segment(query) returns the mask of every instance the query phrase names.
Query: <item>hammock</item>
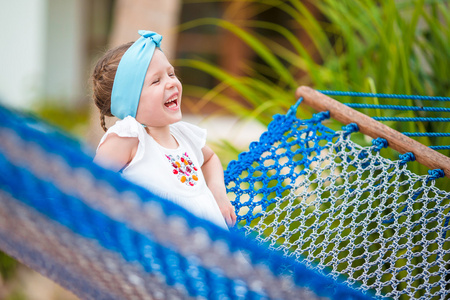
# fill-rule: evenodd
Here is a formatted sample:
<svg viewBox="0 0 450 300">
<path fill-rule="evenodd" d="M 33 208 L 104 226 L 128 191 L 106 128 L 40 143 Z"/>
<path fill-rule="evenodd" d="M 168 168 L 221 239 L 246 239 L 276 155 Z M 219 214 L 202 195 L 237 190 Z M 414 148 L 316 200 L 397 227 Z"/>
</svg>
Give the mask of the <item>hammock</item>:
<svg viewBox="0 0 450 300">
<path fill-rule="evenodd" d="M 450 294 L 450 235 L 449 231 L 450 207 L 450 192 L 435 188 L 435 179 L 450 174 L 450 159 L 347 107 L 306 87 L 301 87 L 300 94 L 303 102 L 320 110 L 331 109 L 314 115 L 311 120 L 300 120 L 295 117 L 296 105 L 285 116 L 277 116 L 259 141 L 250 145 L 250 151 L 239 155 L 239 159 L 230 163 L 225 174 L 228 189 L 236 199 L 234 205 L 238 213 L 238 221 L 244 224 L 241 230 L 272 249 L 282 251 L 286 255 L 321 270 L 331 270 L 330 276 L 337 278 L 345 273 L 347 282 L 361 284 L 361 290 L 375 290 L 377 296 L 407 299 L 447 299 Z M 382 136 L 390 140 L 390 145 L 405 153 L 396 162 L 380 156 L 380 150 L 387 146 L 386 139 L 374 138 L 372 147 L 362 147 L 349 139 L 351 133 L 360 129 L 373 136 Z M 407 163 L 415 158 L 433 169 L 425 177 L 414 174 L 407 169 Z M 340 132 L 334 132 L 322 123 L 331 116 L 346 123 L 358 120 L 358 125 L 350 123 Z M 407 151 L 415 148 L 414 155 Z"/>
<path fill-rule="evenodd" d="M 240 226 L 236 231 L 228 232 L 125 180 L 118 174 L 104 169 L 92 163 L 92 155 L 83 146 L 38 120 L 1 108 L 0 115 L 0 249 L 57 282 L 83 299 L 185 299 L 190 298 L 229 299 L 365 299 L 389 297 L 411 299 L 444 299 L 448 297 L 450 281 L 448 277 L 450 254 L 449 222 L 450 214 L 450 193 L 435 187 L 435 180 L 444 174 L 448 176 L 448 157 L 439 163 L 442 167 L 423 176 L 408 172 L 407 163 L 411 155 L 394 162 L 382 157 L 378 151 L 385 145 L 381 140 L 370 147 L 362 147 L 348 139 L 357 126 L 349 126 L 337 133 L 322 124 L 330 114 L 322 111 L 309 120 L 299 120 L 295 115 L 298 103 L 285 116 L 277 115 L 259 141 L 251 144 L 249 151 L 239 155 L 239 159 L 230 163 L 224 174 L 228 190 L 233 196 Z M 311 100 L 307 90 L 303 101 Z"/>
</svg>

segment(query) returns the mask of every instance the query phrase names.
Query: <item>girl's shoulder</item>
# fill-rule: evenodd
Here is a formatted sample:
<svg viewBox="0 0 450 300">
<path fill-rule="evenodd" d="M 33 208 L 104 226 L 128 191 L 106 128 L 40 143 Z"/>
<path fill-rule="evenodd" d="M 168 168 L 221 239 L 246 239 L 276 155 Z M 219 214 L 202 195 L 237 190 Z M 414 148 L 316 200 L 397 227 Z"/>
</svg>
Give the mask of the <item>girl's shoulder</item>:
<svg viewBox="0 0 450 300">
<path fill-rule="evenodd" d="M 100 143 L 97 149 L 97 150 L 101 148 L 108 147 L 116 147 L 120 149 L 130 149 L 138 146 L 139 140 L 137 137 L 129 136 L 122 136 L 116 133 L 112 132 L 108 133 L 110 134 L 105 135 L 105 139 Z"/>
<path fill-rule="evenodd" d="M 100 147 L 110 135 L 119 137 L 124 138 L 136 138 L 139 140 L 145 136 L 146 132 L 144 128 L 134 117 L 128 116 L 122 120 L 118 120 L 114 125 L 109 128 L 100 141 L 99 146 Z"/>
<path fill-rule="evenodd" d="M 132 117 L 130 116 L 118 121 L 108 129 L 101 139 L 96 151 L 98 156 L 105 154 L 109 156 L 108 154 L 119 156 L 121 164 L 126 158 L 128 164 L 129 162 L 138 160 L 143 155 L 145 145 L 144 143 L 146 132 L 144 127 Z"/>
<path fill-rule="evenodd" d="M 100 146 L 98 147 L 94 161 L 99 163 L 115 171 L 119 171 L 129 164 L 135 156 L 138 148 L 138 139 L 133 137 L 121 137 L 114 133 L 110 133 L 106 138 Z"/>
</svg>

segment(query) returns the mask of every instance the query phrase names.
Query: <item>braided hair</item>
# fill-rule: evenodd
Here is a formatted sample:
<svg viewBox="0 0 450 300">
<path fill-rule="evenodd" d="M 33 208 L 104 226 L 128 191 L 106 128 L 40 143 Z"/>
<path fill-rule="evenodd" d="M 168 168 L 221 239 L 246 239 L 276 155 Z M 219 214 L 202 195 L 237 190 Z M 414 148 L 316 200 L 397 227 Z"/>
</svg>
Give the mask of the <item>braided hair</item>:
<svg viewBox="0 0 450 300">
<path fill-rule="evenodd" d="M 111 112 L 111 97 L 114 80 L 119 63 L 124 54 L 133 43 L 131 42 L 109 50 L 99 59 L 94 69 L 91 77 L 93 93 L 93 98 L 95 105 L 100 109 L 100 118 L 101 126 L 105 132 L 107 131 L 105 119 L 105 116 L 113 116 Z"/>
</svg>

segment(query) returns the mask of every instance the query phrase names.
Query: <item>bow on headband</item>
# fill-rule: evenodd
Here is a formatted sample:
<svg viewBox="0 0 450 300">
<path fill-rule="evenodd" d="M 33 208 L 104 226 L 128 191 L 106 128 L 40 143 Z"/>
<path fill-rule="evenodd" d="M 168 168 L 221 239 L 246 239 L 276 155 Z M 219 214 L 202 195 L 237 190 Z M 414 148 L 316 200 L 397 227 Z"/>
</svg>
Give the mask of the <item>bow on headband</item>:
<svg viewBox="0 0 450 300">
<path fill-rule="evenodd" d="M 124 54 L 120 62 L 115 76 L 111 98 L 111 113 L 118 118 L 122 119 L 128 116 L 136 117 L 140 96 L 147 70 L 154 53 L 156 47 L 160 47 L 162 36 L 152 31 L 139 30 L 138 32 L 141 36 Z"/>
</svg>

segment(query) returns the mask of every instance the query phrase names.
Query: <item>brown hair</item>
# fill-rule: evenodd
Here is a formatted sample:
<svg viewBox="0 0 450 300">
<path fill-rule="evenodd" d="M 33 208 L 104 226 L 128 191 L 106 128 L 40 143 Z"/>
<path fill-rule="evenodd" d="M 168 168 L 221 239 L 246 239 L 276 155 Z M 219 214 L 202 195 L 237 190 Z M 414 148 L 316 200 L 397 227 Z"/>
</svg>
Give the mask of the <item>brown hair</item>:
<svg viewBox="0 0 450 300">
<path fill-rule="evenodd" d="M 95 105 L 99 108 L 101 125 L 104 131 L 107 131 L 105 119 L 105 116 L 113 116 L 111 113 L 111 95 L 115 76 L 120 60 L 124 54 L 133 43 L 131 42 L 109 50 L 99 59 L 94 69 L 91 77 L 93 92 L 93 98 Z"/>
</svg>

